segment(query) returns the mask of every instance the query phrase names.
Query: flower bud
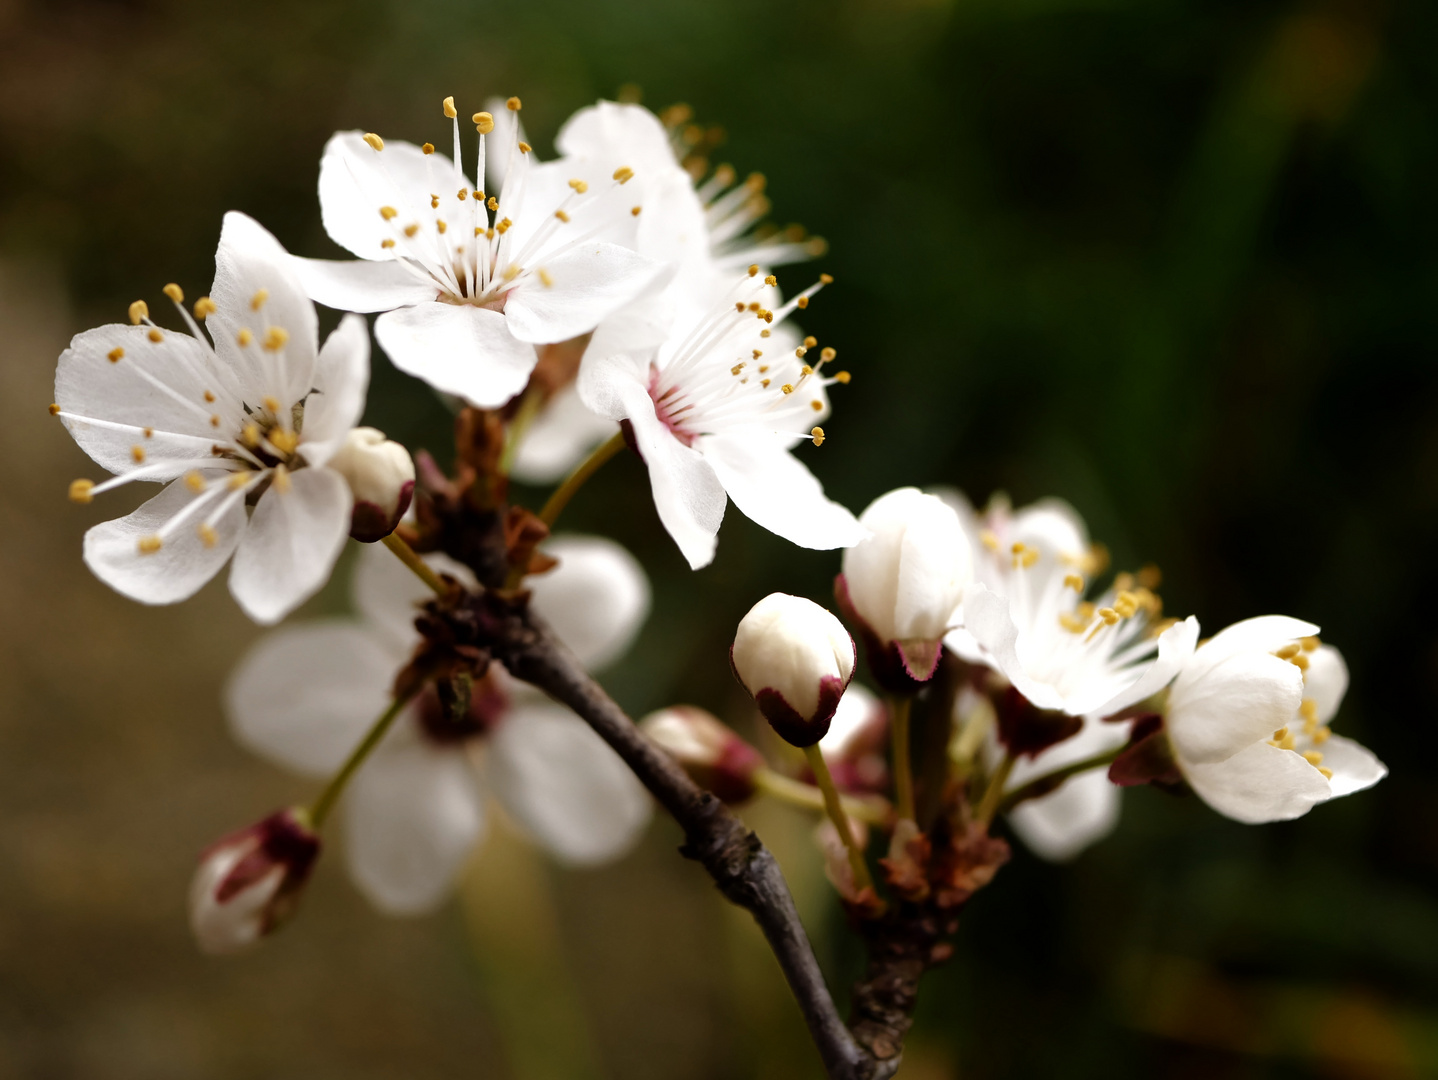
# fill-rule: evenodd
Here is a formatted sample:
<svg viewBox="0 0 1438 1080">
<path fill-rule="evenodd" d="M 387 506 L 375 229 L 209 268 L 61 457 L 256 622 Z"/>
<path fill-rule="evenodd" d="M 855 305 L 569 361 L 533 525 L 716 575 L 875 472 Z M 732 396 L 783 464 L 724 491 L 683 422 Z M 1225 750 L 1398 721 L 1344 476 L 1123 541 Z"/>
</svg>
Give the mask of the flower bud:
<svg viewBox="0 0 1438 1080">
<path fill-rule="evenodd" d="M 413 462 L 405 447 L 386 438 L 382 432 L 369 426 L 351 429 L 340 448 L 328 462 L 329 467 L 339 472 L 348 483 L 355 500 L 350 535 L 361 542 L 375 542 L 390 534 L 408 509 L 412 498 L 415 475 Z"/>
<path fill-rule="evenodd" d="M 282 923 L 292 913 L 320 850 L 320 841 L 297 809 L 282 810 L 255 824 L 221 839 L 204 853 L 191 886 L 190 907 L 191 928 L 202 951 L 217 955 L 239 952 L 251 946 Z"/>
<path fill-rule="evenodd" d="M 836 783 L 841 790 L 854 793 L 883 793 L 888 785 L 888 768 L 884 754 L 888 741 L 888 716 L 884 704 L 862 685 L 855 683 L 850 685 L 837 707 L 828 731 L 818 745 Z"/>
<path fill-rule="evenodd" d="M 940 499 L 911 487 L 894 490 L 874 501 L 858 519 L 873 535 L 845 551 L 836 590 L 842 610 L 861 627 L 872 672 L 885 688 L 895 692 L 910 692 L 933 675 L 942 650 L 942 639 L 952 626 L 973 573 L 972 553 L 959 516 Z"/>
<path fill-rule="evenodd" d="M 737 804 L 745 801 L 755 793 L 754 772 L 763 765 L 763 758 L 758 751 L 710 713 L 694 706 L 676 705 L 650 714 L 639 723 L 640 730 L 679 763 L 694 781 L 709 790 L 726 803 Z"/>
<path fill-rule="evenodd" d="M 740 622 L 730 653 L 731 667 L 776 732 L 789 743 L 802 748 L 817 743 L 827 731 L 840 700 L 853 675 L 856 657 L 854 642 L 834 615 L 810 600 L 775 592 L 757 603 Z"/>
</svg>

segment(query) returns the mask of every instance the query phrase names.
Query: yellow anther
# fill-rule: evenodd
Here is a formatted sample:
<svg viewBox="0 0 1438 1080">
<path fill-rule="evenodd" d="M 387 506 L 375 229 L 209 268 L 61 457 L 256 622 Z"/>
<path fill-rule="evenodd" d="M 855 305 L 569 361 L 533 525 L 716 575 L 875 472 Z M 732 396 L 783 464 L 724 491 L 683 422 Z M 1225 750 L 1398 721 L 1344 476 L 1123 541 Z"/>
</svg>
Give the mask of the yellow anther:
<svg viewBox="0 0 1438 1080">
<path fill-rule="evenodd" d="M 538 272 L 538 275 L 542 283 L 547 287 L 551 287 L 554 283 L 552 275 L 545 269 L 541 268 Z"/>
<path fill-rule="evenodd" d="M 263 342 L 263 348 L 273 352 L 278 351 L 286 345 L 289 339 L 288 333 L 284 328 L 277 326 L 272 326 L 267 329 Z"/>
<path fill-rule="evenodd" d="M 767 389 L 773 380 L 766 378 L 761 380 L 761 387 Z"/>
<path fill-rule="evenodd" d="M 792 393 L 794 389 L 793 385 L 788 383 L 784 383 L 781 388 L 783 394 L 787 395 Z"/>
<path fill-rule="evenodd" d="M 221 427 L 221 417 L 217 414 L 210 415 L 210 425 L 215 428 Z"/>
<path fill-rule="evenodd" d="M 824 430 L 820 426 L 815 426 L 811 431 L 811 436 L 815 446 L 821 446 L 826 437 Z"/>
<path fill-rule="evenodd" d="M 532 148 L 530 144 L 522 140 L 518 142 L 518 147 L 521 152 L 526 154 L 531 152 Z"/>
<path fill-rule="evenodd" d="M 506 282 L 512 281 L 516 278 L 523 272 L 523 268 L 516 264 L 511 264 L 504 272 L 503 277 Z"/>
<path fill-rule="evenodd" d="M 1287 660 L 1297 655 L 1301 650 L 1301 646 L 1296 643 L 1291 643 L 1277 650 L 1274 655 L 1281 659 Z"/>
<path fill-rule="evenodd" d="M 406 237 L 411 238 L 415 236 L 419 229 L 418 224 L 410 224 L 404 228 L 403 232 Z"/>
<path fill-rule="evenodd" d="M 1320 645 L 1320 639 L 1314 635 L 1300 639 L 1301 646 L 1304 651 L 1309 652 L 1315 651 Z"/>
<path fill-rule="evenodd" d="M 132 446 L 130 451 L 133 461 L 138 464 L 143 463 L 146 458 L 146 453 L 143 447 L 137 444 Z"/>
<path fill-rule="evenodd" d="M 379 212 L 382 218 L 387 221 L 391 220 L 398 216 L 398 210 L 391 206 L 386 205 L 379 208 Z"/>
<path fill-rule="evenodd" d="M 244 424 L 241 435 L 241 440 L 246 446 L 253 447 L 259 444 L 260 437 L 260 431 L 258 425 L 252 422 Z"/>
<path fill-rule="evenodd" d="M 457 192 L 457 200 L 464 201 L 468 198 L 469 192 L 467 188 L 461 187 Z"/>
<path fill-rule="evenodd" d="M 686 104 L 678 103 L 666 108 L 660 114 L 661 122 L 667 127 L 675 127 L 687 123 L 693 116 L 692 108 Z"/>
<path fill-rule="evenodd" d="M 750 278 L 754 277 L 758 275 L 760 268 L 757 264 L 753 264 L 748 268 L 747 273 Z"/>
<path fill-rule="evenodd" d="M 157 535 L 152 535 L 141 538 L 136 545 L 140 554 L 153 554 L 161 550 L 163 543 L 162 538 Z"/>
<path fill-rule="evenodd" d="M 1312 734 L 1312 741 L 1317 745 L 1321 745 L 1331 737 L 1332 733 L 1330 729 L 1326 727 L 1318 727 Z"/>
<path fill-rule="evenodd" d="M 1331 780 L 1334 774 L 1332 770 L 1323 766 L 1318 766 L 1318 771 L 1323 775 L 1325 779 Z"/>
<path fill-rule="evenodd" d="M 363 140 L 374 150 L 377 152 L 384 150 L 384 143 L 381 137 L 374 133 L 367 133 L 363 136 Z"/>
<path fill-rule="evenodd" d="M 493 226 L 485 230 L 485 235 L 487 239 L 492 241 L 496 235 Z"/>
<path fill-rule="evenodd" d="M 763 353 L 762 350 L 756 349 L 752 349 L 752 358 L 756 360 L 762 357 Z"/>
<path fill-rule="evenodd" d="M 288 469 L 282 464 L 276 467 L 272 474 L 274 491 L 282 495 L 287 494 L 290 490 L 292 486 Z"/>
<path fill-rule="evenodd" d="M 767 183 L 766 177 L 761 173 L 756 172 L 750 174 L 745 181 L 745 187 L 752 193 L 757 194 L 763 191 Z"/>
<path fill-rule="evenodd" d="M 148 439 L 153 437 L 154 433 L 154 429 L 151 427 L 144 427 L 142 430 L 143 436 Z"/>
<path fill-rule="evenodd" d="M 53 403 L 48 406 L 50 416 L 56 416 L 62 411 L 58 403 Z"/>
<path fill-rule="evenodd" d="M 571 220 L 567 212 L 562 209 L 559 209 L 555 211 L 554 217 L 562 222 L 567 223 Z"/>
<path fill-rule="evenodd" d="M 507 99 L 506 106 L 509 111 L 519 111 L 522 107 L 522 103 L 519 97 L 514 96 Z"/>
<path fill-rule="evenodd" d="M 255 292 L 250 301 L 250 306 L 253 311 L 259 311 L 268 299 L 269 294 L 268 290 L 264 288 L 260 288 Z"/>
<path fill-rule="evenodd" d="M 227 482 L 230 489 L 236 491 L 242 489 L 250 482 L 251 474 L 249 471 L 240 471 L 232 474 Z"/>
<path fill-rule="evenodd" d="M 123 347 L 117 347 L 107 352 L 107 359 L 112 363 L 117 363 L 125 354 Z"/>
<path fill-rule="evenodd" d="M 436 210 L 439 206 L 440 199 L 437 194 L 431 194 L 431 208 Z"/>
<path fill-rule="evenodd" d="M 801 369 L 801 376 L 808 376 L 814 374 L 814 368 L 807 364 L 804 364 Z"/>
<path fill-rule="evenodd" d="M 1111 608 L 1105 607 L 1098 610 L 1097 615 L 1105 624 L 1111 626 L 1116 624 L 1120 619 L 1118 612 Z"/>
<path fill-rule="evenodd" d="M 1114 607 L 1123 619 L 1132 618 L 1137 612 L 1140 606 L 1139 599 L 1134 593 L 1125 591 L 1118 594 L 1114 602 Z"/>
<path fill-rule="evenodd" d="M 806 309 L 809 304 L 809 297 L 800 295 L 796 301 L 796 306 L 800 309 Z"/>
<path fill-rule="evenodd" d="M 93 500 L 92 491 L 95 485 L 93 481 L 86 479 L 77 479 L 70 483 L 68 491 L 69 500 L 78 504 L 88 504 Z"/>
<path fill-rule="evenodd" d="M 428 142 L 426 142 L 421 145 L 421 150 L 424 155 L 430 155 L 435 152 L 435 148 L 433 144 Z"/>
<path fill-rule="evenodd" d="M 1085 588 L 1085 583 L 1083 578 L 1079 574 L 1073 573 L 1069 573 L 1064 576 L 1063 582 L 1064 586 L 1072 589 L 1076 592 L 1082 594 Z"/>
<path fill-rule="evenodd" d="M 218 542 L 218 534 L 214 528 L 207 523 L 202 523 L 197 526 L 196 532 L 203 545 L 207 548 L 214 548 Z"/>
<path fill-rule="evenodd" d="M 394 248 L 396 244 L 395 240 L 387 238 L 381 241 L 381 247 L 386 250 Z"/>
<path fill-rule="evenodd" d="M 130 320 L 133 325 L 138 325 L 150 316 L 147 303 L 142 300 L 136 300 L 129 305 L 128 313 Z"/>
<path fill-rule="evenodd" d="M 1296 666 L 1301 670 L 1306 672 L 1310 665 L 1308 657 L 1301 652 L 1289 658 L 1290 662 Z"/>
<path fill-rule="evenodd" d="M 1292 750 L 1296 749 L 1296 741 L 1295 737 L 1286 726 L 1274 732 L 1273 738 L 1269 741 L 1269 745 L 1285 750 Z"/>
<path fill-rule="evenodd" d="M 627 183 L 634 175 L 634 171 L 630 168 L 626 166 L 616 169 L 612 176 L 613 179 L 622 185 Z"/>
<path fill-rule="evenodd" d="M 182 290 L 178 284 L 170 283 L 165 285 L 162 291 L 175 303 L 183 303 L 184 299 L 184 295 Z"/>
<path fill-rule="evenodd" d="M 496 197 L 490 196 L 486 203 L 487 208 L 491 211 L 498 211 L 498 201 Z"/>
<path fill-rule="evenodd" d="M 811 407 L 814 411 L 819 412 L 823 410 L 823 404 L 819 399 L 811 400 Z"/>
<path fill-rule="evenodd" d="M 836 349 L 832 347 L 825 347 L 821 353 L 821 361 L 825 363 L 833 361 L 837 355 Z"/>
<path fill-rule="evenodd" d="M 1310 750 L 1302 753 L 1303 758 L 1310 764 L 1316 767 L 1321 766 L 1324 756 L 1321 752 L 1314 750 Z"/>
<path fill-rule="evenodd" d="M 195 471 L 190 471 L 185 476 L 185 482 L 187 487 L 193 492 L 198 494 L 206 490 L 207 484 L 203 476 L 199 473 Z"/>
<path fill-rule="evenodd" d="M 203 320 L 216 311 L 216 306 L 209 296 L 202 296 L 195 302 L 193 310 L 195 318 Z"/>
<path fill-rule="evenodd" d="M 742 361 L 730 368 L 731 375 L 738 376 L 744 369 L 747 363 Z"/>
<path fill-rule="evenodd" d="M 494 129 L 495 123 L 493 115 L 486 111 L 473 113 L 472 120 L 480 134 L 490 134 Z"/>
<path fill-rule="evenodd" d="M 1152 590 L 1158 588 L 1162 580 L 1162 574 L 1159 568 L 1153 564 L 1147 564 L 1138 571 L 1137 576 L 1138 583 L 1144 588 Z"/>
<path fill-rule="evenodd" d="M 272 446 L 281 453 L 288 455 L 293 453 L 299 444 L 299 435 L 292 430 L 276 428 L 269 433 L 268 439 Z"/>
<path fill-rule="evenodd" d="M 773 286 L 777 285 L 777 277 L 771 274 L 765 277 L 764 281 L 766 285 Z"/>
<path fill-rule="evenodd" d="M 281 404 L 279 400 L 273 396 L 267 395 L 261 399 L 261 403 L 266 410 L 273 414 L 278 415 L 281 408 Z"/>
<path fill-rule="evenodd" d="M 443 113 L 446 118 L 456 119 L 458 114 L 454 102 L 453 96 L 446 96 L 442 103 Z"/>
<path fill-rule="evenodd" d="M 851 380 L 851 374 L 847 370 L 836 373 L 833 377 L 833 381 L 840 384 L 848 384 Z"/>
<path fill-rule="evenodd" d="M 496 223 L 495 228 L 498 233 L 502 235 L 512 227 L 513 223 L 510 218 L 506 217 Z"/>
<path fill-rule="evenodd" d="M 1083 632 L 1087 627 L 1088 621 L 1070 613 L 1064 612 L 1059 615 L 1060 625 L 1066 630 L 1075 634 Z"/>
<path fill-rule="evenodd" d="M 148 331 L 147 338 L 153 343 L 159 343 L 163 341 L 164 336 L 161 330 L 153 327 Z"/>
<path fill-rule="evenodd" d="M 831 275 L 825 273 L 820 275 L 819 280 L 821 284 L 827 285 L 833 283 L 834 279 Z"/>
<path fill-rule="evenodd" d="M 818 345 L 817 338 L 810 336 L 804 338 L 802 345 L 807 349 L 816 347 Z"/>
<path fill-rule="evenodd" d="M 1300 714 L 1308 724 L 1316 725 L 1318 721 L 1317 714 L 1317 704 L 1315 700 L 1310 698 L 1305 698 L 1301 702 L 1298 710 Z"/>
<path fill-rule="evenodd" d="M 436 224 L 437 231 L 441 234 L 444 234 L 447 230 L 447 223 L 441 219 L 437 219 Z"/>
<path fill-rule="evenodd" d="M 636 217 L 640 215 L 642 208 L 641 206 L 633 206 L 630 211 L 631 215 Z"/>
<path fill-rule="evenodd" d="M 980 532 L 980 539 L 982 544 L 989 550 L 993 552 L 998 552 L 1000 545 L 999 540 L 995 533 L 987 529 Z"/>
</svg>

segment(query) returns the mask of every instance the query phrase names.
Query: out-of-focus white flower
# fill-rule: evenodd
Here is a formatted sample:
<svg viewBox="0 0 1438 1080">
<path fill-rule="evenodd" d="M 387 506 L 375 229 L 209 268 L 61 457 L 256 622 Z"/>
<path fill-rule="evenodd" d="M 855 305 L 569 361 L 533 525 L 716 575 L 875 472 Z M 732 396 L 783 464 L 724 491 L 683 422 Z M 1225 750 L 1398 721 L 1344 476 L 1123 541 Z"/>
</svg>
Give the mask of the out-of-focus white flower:
<svg viewBox="0 0 1438 1080">
<path fill-rule="evenodd" d="M 280 243 L 252 219 L 232 212 L 224 218 L 212 295 L 196 302 L 195 314 L 206 323 L 213 346 L 184 307 L 179 286 L 165 287 L 191 331 L 177 334 L 155 326 L 141 300 L 131 306 L 131 325 L 107 325 L 78 335 L 59 359 L 53 409 L 85 452 L 116 476 L 98 485 L 82 479 L 71 485 L 71 498 L 79 502 L 134 480 L 167 482 L 164 490 L 128 516 L 93 527 L 84 538 L 85 563 L 108 585 L 132 599 L 154 604 L 173 603 L 195 594 L 234 554 L 229 589 L 248 615 L 263 624 L 277 621 L 324 585 L 349 529 L 353 498 L 344 478 L 330 463 L 362 413 L 369 374 L 369 341 L 363 318 L 348 315 L 320 349 L 316 316 Z"/>
<path fill-rule="evenodd" d="M 202 951 L 212 954 L 231 954 L 251 947 L 291 915 L 320 850 L 320 839 L 294 809 L 279 812 L 251 826 L 220 839 L 203 854 L 191 886 L 190 917 L 192 931 Z"/>
<path fill-rule="evenodd" d="M 727 803 L 743 803 L 755 793 L 754 773 L 765 763 L 757 750 L 711 713 L 695 706 L 675 705 L 649 714 L 638 725 L 643 733 L 678 762 L 695 781 Z"/>
<path fill-rule="evenodd" d="M 888 714 L 883 702 L 861 684 L 851 683 L 839 703 L 827 732 L 819 742 L 819 749 L 837 785 L 841 790 L 859 793 L 884 793 L 887 784 L 888 769 L 884 754 L 888 739 Z"/>
<path fill-rule="evenodd" d="M 1152 588 L 1132 575 L 1121 575 L 1094 600 L 1085 600 L 1090 576 L 1103 570 L 1077 513 L 1056 499 L 1011 513 L 1002 509 L 981 522 L 969 517 L 968 525 L 976 543 L 976 582 L 964 595 L 962 628 L 949 633 L 945 643 L 966 661 L 988 665 L 1008 679 L 1034 707 L 1077 716 L 1114 714 L 1160 691 L 1173 679 L 1184 652 L 1197 640 L 1197 623 L 1192 619 L 1164 627 L 1157 621 L 1162 607 Z"/>
<path fill-rule="evenodd" d="M 1317 626 L 1281 615 L 1248 619 L 1225 629 L 1194 650 L 1191 646 L 1168 694 L 1164 726 L 1178 769 L 1196 793 L 1215 810 L 1242 823 L 1260 823 L 1301 817 L 1318 803 L 1371 787 L 1387 774 L 1387 768 L 1368 750 L 1354 741 L 1332 733 L 1329 724 L 1339 707 L 1349 679 L 1340 652 L 1317 641 Z"/>
<path fill-rule="evenodd" d="M 844 552 L 838 591 L 842 601 L 860 625 L 875 676 L 893 691 L 931 678 L 940 658 L 943 640 L 956 623 L 966 586 L 972 581 L 973 563 L 969 540 L 955 511 L 935 496 L 905 487 L 878 497 L 858 519 L 872 535 Z"/>
<path fill-rule="evenodd" d="M 634 843 L 651 815 L 649 797 L 621 759 L 582 721 L 494 665 L 474 686 L 466 715 L 448 717 L 431 689 L 409 704 L 354 780 L 345 800 L 347 857 L 352 875 L 363 892 L 386 913 L 407 914 L 428 911 L 443 901 L 465 859 L 485 831 L 485 797 L 492 794 L 515 822 L 560 860 L 586 865 L 618 857 Z M 231 728 L 242 745 L 282 765 L 316 777 L 333 773 L 391 699 L 391 682 L 419 641 L 412 622 L 427 591 L 389 552 L 373 546 L 360 552 L 353 587 L 360 620 L 335 619 L 281 629 L 258 643 L 231 677 L 226 702 Z M 528 579 L 534 607 L 583 664 L 601 667 L 628 648 L 648 612 L 650 591 L 642 570 L 627 550 L 603 538 L 557 535 L 541 549 L 561 561 L 551 573 Z M 466 570 L 441 556 L 428 556 L 431 565 L 462 580 L 473 580 Z"/>
<path fill-rule="evenodd" d="M 363 542 L 375 542 L 392 532 L 408 509 L 412 498 L 415 475 L 413 461 L 407 449 L 374 428 L 362 427 L 350 431 L 340 449 L 331 460 L 330 466 L 343 475 L 355 497 L 350 535 Z"/>
<path fill-rule="evenodd" d="M 760 601 L 741 619 L 730 653 L 732 669 L 777 733 L 794 746 L 805 747 L 816 744 L 825 735 L 855 668 L 854 643 L 837 618 L 810 600 L 774 592 Z"/>
<path fill-rule="evenodd" d="M 495 149 L 504 159 L 499 187 L 486 194 L 486 134 L 496 129 L 492 112 L 474 113 L 479 155 L 472 180 L 463 171 L 458 113 L 450 97 L 443 109 L 453 122 L 453 158 L 424 143 L 423 147 L 358 132 L 338 132 L 325 147 L 319 182 L 322 218 L 329 236 L 363 261 L 295 260 L 312 298 L 331 307 L 362 312 L 384 311 L 374 326 L 377 339 L 397 367 L 480 406 L 499 406 L 521 391 L 537 361 L 534 345 L 565 341 L 588 332 L 655 282 L 666 267 L 634 250 L 647 192 L 637 170 L 626 162 L 604 173 L 598 160 L 563 159 L 539 164 L 513 122 Z M 518 112 L 519 98 L 510 98 L 506 111 Z"/>
<path fill-rule="evenodd" d="M 755 523 L 800 546 L 823 550 L 851 545 L 868 535 L 849 511 L 825 497 L 820 483 L 790 451 L 802 439 L 821 444 L 825 435 L 818 423 L 828 413 L 826 386 L 849 381 L 846 372 L 827 378 L 821 369 L 835 357 L 832 348 L 811 356 L 818 343 L 811 338 L 798 345 L 781 334 L 786 317 L 806 304 L 819 284 L 772 310 L 774 278 L 760 278 L 756 272 L 743 278 L 706 317 L 682 327 L 659 348 L 651 353 L 601 355 L 591 349 L 580 371 L 579 390 L 585 404 L 599 415 L 631 425 L 634 444 L 645 461 L 659 517 L 693 569 L 710 563 L 728 498 Z"/>
</svg>

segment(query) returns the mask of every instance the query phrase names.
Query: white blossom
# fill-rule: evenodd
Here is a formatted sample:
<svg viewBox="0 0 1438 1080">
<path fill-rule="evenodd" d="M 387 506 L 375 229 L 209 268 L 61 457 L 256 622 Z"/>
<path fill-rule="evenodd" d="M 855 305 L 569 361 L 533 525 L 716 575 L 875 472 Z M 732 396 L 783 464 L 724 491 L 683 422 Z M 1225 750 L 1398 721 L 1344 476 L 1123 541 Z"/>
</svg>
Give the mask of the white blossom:
<svg viewBox="0 0 1438 1080">
<path fill-rule="evenodd" d="M 564 341 L 586 333 L 653 284 L 665 266 L 634 251 L 647 190 L 627 162 L 604 172 L 595 160 L 562 159 L 539 164 L 515 123 L 506 123 L 497 146 L 486 146 L 486 133 L 495 131 L 496 117 L 490 112 L 474 113 L 479 153 L 472 178 L 464 173 L 458 112 L 450 98 L 443 105 L 453 124 L 453 154 L 356 131 L 332 136 L 322 158 L 319 188 L 323 224 L 331 237 L 361 261 L 296 260 L 311 297 L 333 308 L 382 313 L 375 326 L 376 338 L 398 368 L 481 406 L 500 406 L 523 389 L 537 361 L 534 345 Z M 485 192 L 486 153 L 492 149 L 503 159 L 501 187 Z M 518 111 L 520 100 L 511 97 L 507 111 Z"/>
<path fill-rule="evenodd" d="M 705 566 L 713 559 L 717 535 L 728 498 L 755 523 L 800 546 L 818 549 L 846 547 L 868 535 L 850 512 L 824 496 L 821 484 L 791 451 L 802 439 L 821 444 L 825 436 L 818 422 L 828 414 L 827 386 L 848 381 L 847 372 L 827 377 L 822 368 L 835 357 L 832 348 L 812 357 L 818 343 L 810 337 L 798 344 L 785 333 L 784 320 L 818 290 L 817 284 L 781 306 L 774 298 L 774 278 L 760 278 L 756 272 L 743 276 L 718 307 L 676 331 L 660 348 L 649 352 L 587 356 L 579 374 L 579 391 L 586 405 L 599 415 L 631 424 L 635 444 L 648 468 L 653 496 L 661 521 L 693 568 Z"/>
<path fill-rule="evenodd" d="M 393 728 L 355 778 L 345 800 L 347 860 L 358 887 L 382 910 L 398 914 L 429 911 L 445 898 L 463 863 L 485 831 L 485 798 L 493 795 L 511 819 L 557 858 L 577 865 L 617 858 L 635 842 L 650 816 L 649 798 L 628 768 L 584 722 L 494 665 L 475 683 L 468 714 L 457 722 L 445 717 L 432 690 L 424 691 L 402 711 Z M 318 778 L 332 774 L 390 700 L 392 680 L 419 640 L 412 621 L 427 591 L 388 551 L 373 546 L 360 552 L 353 587 L 360 619 L 333 619 L 281 629 L 258 643 L 237 669 L 227 689 L 227 710 L 233 732 L 242 745 L 279 764 Z M 617 544 L 600 538 L 558 536 L 541 549 L 561 560 L 553 572 L 528 579 L 535 609 L 584 664 L 599 667 L 627 650 L 649 609 L 648 582 L 634 558 Z M 427 557 L 432 566 L 468 582 L 468 571 L 441 556 Z"/>
<path fill-rule="evenodd" d="M 195 304 L 213 345 L 183 306 L 179 286 L 166 286 L 191 332 L 175 333 L 154 325 L 143 302 L 131 306 L 132 325 L 107 325 L 78 335 L 59 359 L 53 408 L 91 458 L 117 475 L 99 485 L 83 479 L 71 485 L 71 498 L 80 502 L 134 480 L 166 482 L 166 489 L 126 517 L 95 526 L 84 537 L 85 562 L 115 590 L 148 604 L 172 603 L 190 597 L 234 555 L 229 589 L 246 612 L 259 623 L 276 622 L 324 584 L 349 530 L 353 497 L 342 475 L 328 466 L 362 412 L 368 381 L 369 342 L 363 318 L 348 316 L 320 349 L 315 312 L 279 242 L 249 217 L 232 212 L 224 218 L 212 293 Z"/>
<path fill-rule="evenodd" d="M 774 592 L 754 605 L 739 623 L 730 654 L 735 675 L 754 698 L 762 714 L 785 740 L 802 747 L 816 744 L 827 731 L 840 700 L 853 675 L 856 660 L 853 642 L 837 618 L 810 600 Z"/>
<path fill-rule="evenodd" d="M 351 430 L 329 464 L 345 478 L 355 499 L 351 535 L 365 542 L 373 542 L 392 532 L 410 506 L 415 478 L 413 460 L 405 447 L 387 438 L 376 428 L 362 427 Z"/>
<path fill-rule="evenodd" d="M 971 547 L 957 513 L 937 497 L 912 488 L 900 488 L 877 498 L 861 515 L 858 522 L 873 535 L 846 550 L 842 558 L 843 591 L 875 653 L 894 651 L 908 676 L 921 682 L 931 677 L 938 663 L 943 639 L 955 625 L 965 589 L 973 577 Z M 876 656 L 870 660 L 877 670 L 883 663 Z"/>
<path fill-rule="evenodd" d="M 1386 766 L 1361 744 L 1332 732 L 1330 726 L 1347 687 L 1348 674 L 1339 651 L 1317 641 L 1317 626 L 1281 615 L 1248 619 L 1223 630 L 1195 650 L 1190 646 L 1168 696 L 1164 724 L 1177 767 L 1194 791 L 1216 811 L 1241 822 L 1256 823 L 1297 818 L 1321 802 L 1371 787 L 1387 774 Z"/>
</svg>

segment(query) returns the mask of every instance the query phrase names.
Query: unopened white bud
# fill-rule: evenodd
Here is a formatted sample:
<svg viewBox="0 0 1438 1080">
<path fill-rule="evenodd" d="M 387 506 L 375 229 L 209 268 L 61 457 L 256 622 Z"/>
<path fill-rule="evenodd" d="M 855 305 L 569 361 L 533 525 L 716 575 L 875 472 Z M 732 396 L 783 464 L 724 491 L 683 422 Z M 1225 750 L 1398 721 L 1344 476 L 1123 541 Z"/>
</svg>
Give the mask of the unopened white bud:
<svg viewBox="0 0 1438 1080">
<path fill-rule="evenodd" d="M 861 624 L 874 673 L 889 689 L 901 690 L 904 679 L 922 682 L 932 677 L 941 652 L 942 639 L 953 626 L 966 587 L 973 579 L 972 551 L 957 513 L 940 499 L 911 487 L 894 490 L 874 501 L 858 519 L 873 535 L 843 552 L 840 601 Z"/>
<path fill-rule="evenodd" d="M 755 793 L 754 772 L 764 764 L 761 754 L 724 723 L 707 711 L 694 706 L 677 705 L 648 714 L 639 724 L 641 731 L 680 764 L 691 778 L 727 803 L 738 804 L 750 798 Z"/>
<path fill-rule="evenodd" d="M 327 464 L 347 480 L 355 501 L 351 535 L 362 542 L 375 542 L 392 532 L 408 508 L 412 497 L 415 475 L 413 461 L 405 447 L 386 438 L 382 432 L 369 426 L 351 429 L 340 448 Z"/>
<path fill-rule="evenodd" d="M 810 600 L 775 592 L 757 603 L 740 622 L 730 653 L 732 668 L 778 735 L 795 746 L 806 747 L 816 743 L 825 735 L 840 700 L 853 675 L 856 657 L 853 640 L 836 617 Z"/>
<path fill-rule="evenodd" d="M 211 954 L 232 954 L 252 946 L 282 923 L 292 913 L 320 850 L 320 839 L 303 819 L 302 812 L 290 808 L 221 839 L 204 853 L 190 888 L 190 925 L 201 950 Z"/>
</svg>

